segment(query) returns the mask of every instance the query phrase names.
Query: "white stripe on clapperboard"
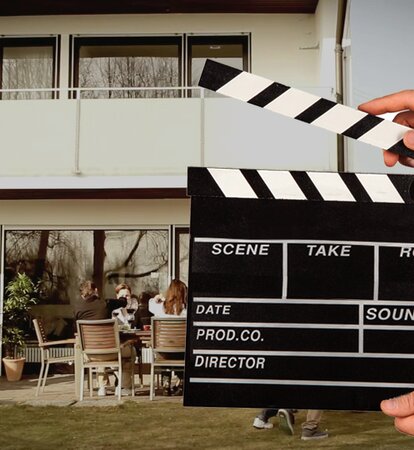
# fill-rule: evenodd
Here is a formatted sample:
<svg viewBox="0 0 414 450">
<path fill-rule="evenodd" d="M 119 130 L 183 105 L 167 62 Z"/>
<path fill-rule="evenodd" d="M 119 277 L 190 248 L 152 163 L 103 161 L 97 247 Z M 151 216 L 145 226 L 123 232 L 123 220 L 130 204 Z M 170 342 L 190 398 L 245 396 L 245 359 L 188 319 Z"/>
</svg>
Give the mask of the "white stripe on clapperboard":
<svg viewBox="0 0 414 450">
<path fill-rule="evenodd" d="M 360 328 L 359 324 L 327 323 L 296 323 L 274 322 L 270 323 L 266 322 L 224 322 L 202 321 L 194 321 L 192 325 L 201 327 L 208 326 L 212 327 L 233 328 L 297 328 L 304 329 L 302 328 L 311 329 L 337 329 L 338 325 L 342 329 L 352 329 L 356 330 Z M 397 326 L 391 325 L 364 325 L 364 329 L 381 330 L 400 330 L 413 331 L 413 325 L 401 325 Z M 287 304 L 285 300 L 283 304 Z M 372 306 L 372 301 L 370 305 Z"/>
<path fill-rule="evenodd" d="M 366 387 L 389 388 L 413 388 L 414 384 L 412 383 L 398 383 L 376 382 L 368 382 L 358 381 L 354 382 L 350 381 L 307 380 L 285 379 L 252 379 L 230 378 L 215 378 L 195 377 L 191 377 L 189 381 L 192 383 L 203 383 L 226 384 L 273 385 L 320 386 L 354 387 Z"/>
<path fill-rule="evenodd" d="M 272 84 L 272 81 L 256 75 L 245 72 L 243 72 L 217 91 L 223 94 L 243 101 L 247 101 L 253 97 L 258 93 L 265 89 Z"/>
<path fill-rule="evenodd" d="M 235 169 L 219 169 L 209 168 L 208 170 L 217 184 L 220 188 L 223 193 L 226 197 L 251 198 L 257 198 L 257 196 L 253 190 L 250 185 L 239 170 Z"/>
<path fill-rule="evenodd" d="M 390 306 L 390 301 L 392 306 L 411 306 L 410 302 L 399 300 L 376 300 L 374 303 L 372 300 L 356 299 L 343 300 L 339 299 L 301 299 L 289 298 L 289 303 L 300 304 L 327 304 L 350 305 L 361 305 Z M 255 304 L 253 303 L 262 304 L 286 304 L 286 300 L 279 298 L 242 298 L 220 297 L 194 297 L 192 301 L 203 303 L 244 303 Z"/>
<path fill-rule="evenodd" d="M 373 202 L 401 203 L 404 203 L 404 201 L 392 183 L 387 175 L 373 174 L 356 174 L 356 175 Z"/>
<path fill-rule="evenodd" d="M 312 122 L 312 124 L 330 131 L 341 134 L 357 122 L 366 116 L 367 116 L 367 113 L 354 109 L 348 107 L 337 103 L 334 107 Z"/>
<path fill-rule="evenodd" d="M 355 202 L 355 199 L 349 190 L 340 176 L 336 173 L 327 173 L 309 172 L 308 174 L 314 184 L 325 201 L 348 201 Z"/>
<path fill-rule="evenodd" d="M 258 198 L 256 194 L 242 173 L 239 169 L 207 168 L 209 172 L 225 197 L 232 198 Z M 280 171 L 258 170 L 257 172 L 271 192 L 275 199 L 298 200 L 308 200 L 303 192 L 289 171 Z M 320 194 L 325 201 L 335 201 L 356 202 L 354 197 L 338 173 L 328 172 L 306 172 Z M 355 174 L 362 185 L 373 202 L 392 203 L 404 203 L 403 199 L 387 175 L 375 174 Z"/>
<path fill-rule="evenodd" d="M 258 170 L 260 176 L 271 192 L 275 199 L 304 200 L 307 199 L 289 171 L 282 171 Z"/>
<path fill-rule="evenodd" d="M 220 242 L 239 243 L 259 243 L 280 244 L 284 243 L 293 244 L 330 244 L 364 246 L 376 246 L 376 245 L 388 247 L 397 247 L 412 248 L 414 247 L 414 243 L 390 242 L 358 241 L 349 241 L 345 240 L 341 241 L 337 240 L 303 239 L 243 239 L 223 238 L 201 237 L 195 237 L 193 242 L 210 243 Z"/>
<path fill-rule="evenodd" d="M 251 350 L 227 350 L 205 349 L 199 349 L 197 350 L 193 350 L 193 355 L 224 355 L 259 356 L 272 356 L 295 357 L 332 357 L 345 358 L 349 357 L 356 358 L 381 358 L 404 359 L 414 359 L 414 354 L 409 354 L 369 353 L 361 354 L 350 352 L 320 352 L 290 351 L 273 351 Z"/>
<path fill-rule="evenodd" d="M 370 130 L 358 139 L 362 142 L 373 145 L 379 147 L 389 148 L 400 140 L 401 140 L 405 132 L 408 131 L 408 128 L 402 125 L 385 120 Z"/>
<path fill-rule="evenodd" d="M 291 88 L 264 107 L 264 108 L 274 112 L 282 114 L 289 117 L 293 118 L 309 107 L 321 98 L 312 94 L 292 88 Z M 218 92 L 222 92 L 219 89 Z"/>
</svg>

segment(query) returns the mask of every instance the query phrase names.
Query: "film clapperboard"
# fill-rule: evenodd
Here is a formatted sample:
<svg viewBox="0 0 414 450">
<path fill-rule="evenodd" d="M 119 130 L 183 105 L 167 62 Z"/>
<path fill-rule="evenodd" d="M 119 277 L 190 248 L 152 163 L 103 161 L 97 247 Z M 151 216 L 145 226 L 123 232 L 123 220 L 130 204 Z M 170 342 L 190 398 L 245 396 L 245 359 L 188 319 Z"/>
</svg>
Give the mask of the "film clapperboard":
<svg viewBox="0 0 414 450">
<path fill-rule="evenodd" d="M 269 406 L 318 409 L 379 410 L 379 401 L 414 390 L 414 176 L 371 174 L 299 172 L 243 169 L 188 168 L 188 192 L 191 197 L 191 221 L 189 299 L 184 404 L 190 406 L 261 407 Z M 199 82 L 202 86 L 281 113 L 405 155 L 414 156 L 401 140 L 406 128 L 239 70 L 208 61 Z"/>
</svg>

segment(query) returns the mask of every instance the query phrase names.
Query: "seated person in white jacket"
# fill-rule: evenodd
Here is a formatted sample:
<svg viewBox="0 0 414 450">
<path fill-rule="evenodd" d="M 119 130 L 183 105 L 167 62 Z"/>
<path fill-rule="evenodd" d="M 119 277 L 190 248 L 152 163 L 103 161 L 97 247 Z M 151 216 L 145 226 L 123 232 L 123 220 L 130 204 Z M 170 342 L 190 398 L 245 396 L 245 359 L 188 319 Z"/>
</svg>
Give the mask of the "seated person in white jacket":
<svg viewBox="0 0 414 450">
<path fill-rule="evenodd" d="M 149 300 L 148 307 L 149 311 L 156 317 L 186 317 L 187 313 L 187 286 L 179 280 L 173 279 L 166 292 L 165 297 L 159 294 Z M 171 371 L 166 371 L 162 373 L 163 395 L 182 395 L 182 373 L 176 373 L 178 380 L 175 386 L 171 387 Z M 184 355 L 180 354 L 176 358 L 182 359 Z"/>
<path fill-rule="evenodd" d="M 159 294 L 149 300 L 148 309 L 155 317 L 186 317 L 187 311 L 187 288 L 185 284 L 179 280 L 175 279 L 171 281 L 171 282 L 166 292 L 165 297 L 163 295 Z"/>
</svg>

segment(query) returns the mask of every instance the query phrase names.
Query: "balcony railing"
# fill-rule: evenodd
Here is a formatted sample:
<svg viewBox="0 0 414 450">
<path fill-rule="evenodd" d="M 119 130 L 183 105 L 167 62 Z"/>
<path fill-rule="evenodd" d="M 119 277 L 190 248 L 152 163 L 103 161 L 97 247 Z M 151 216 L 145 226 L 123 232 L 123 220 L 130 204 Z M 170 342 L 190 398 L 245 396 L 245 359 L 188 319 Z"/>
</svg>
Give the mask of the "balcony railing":
<svg viewBox="0 0 414 450">
<path fill-rule="evenodd" d="M 184 176 L 188 166 L 236 167 L 282 169 L 335 170 L 335 135 L 241 102 L 208 93 L 197 87 L 173 87 L 117 88 L 93 88 L 0 90 L 1 95 L 13 93 L 47 95 L 55 99 L 9 100 L 0 101 L 0 177 L 25 177 L 124 176 L 156 177 Z M 129 94 L 132 98 L 85 98 L 85 93 L 90 97 L 99 97 L 108 92 Z M 320 89 L 312 89 L 318 95 L 329 97 L 330 93 Z"/>
</svg>

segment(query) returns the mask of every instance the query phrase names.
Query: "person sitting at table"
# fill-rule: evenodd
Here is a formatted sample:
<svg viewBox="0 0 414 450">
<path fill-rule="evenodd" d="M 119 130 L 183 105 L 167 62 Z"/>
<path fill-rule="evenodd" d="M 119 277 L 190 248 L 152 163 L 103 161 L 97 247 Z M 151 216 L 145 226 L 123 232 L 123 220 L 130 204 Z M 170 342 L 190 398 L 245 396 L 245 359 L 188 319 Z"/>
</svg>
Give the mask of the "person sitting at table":
<svg viewBox="0 0 414 450">
<path fill-rule="evenodd" d="M 150 326 L 151 322 L 151 316 L 154 316 L 149 310 L 149 300 L 157 294 L 145 291 L 140 294 L 138 298 L 138 310 L 136 315 L 137 319 L 137 327 L 144 330 L 144 326 Z"/>
<path fill-rule="evenodd" d="M 91 281 L 82 282 L 79 288 L 81 300 L 76 304 L 74 313 L 75 317 L 75 321 L 80 320 L 103 320 L 108 318 L 108 312 L 106 303 L 100 299 L 96 285 Z M 98 391 L 98 396 L 106 396 L 106 388 L 109 383 L 109 379 L 105 369 L 99 369 L 97 373 Z"/>
<path fill-rule="evenodd" d="M 149 311 L 155 316 L 160 317 L 186 317 L 187 311 L 187 286 L 181 281 L 177 279 L 171 280 L 171 282 L 166 292 L 165 296 L 158 294 L 149 300 L 148 307 Z"/>
<path fill-rule="evenodd" d="M 107 319 L 109 316 L 107 305 L 99 296 L 97 286 L 90 280 L 82 282 L 79 289 L 81 298 L 80 302 L 76 305 L 75 312 L 75 320 L 100 320 Z M 131 364 L 131 352 L 135 352 L 131 346 L 126 346 L 121 350 L 122 360 L 122 395 L 127 395 L 131 394 L 131 372 L 133 368 Z M 106 396 L 106 387 L 108 386 L 109 382 L 108 376 L 104 369 L 97 372 L 98 384 L 98 396 Z M 100 356 L 95 356 L 98 361 Z M 116 389 L 120 388 L 118 385 Z"/>
<path fill-rule="evenodd" d="M 110 316 L 112 316 L 112 312 L 122 307 L 126 307 L 128 302 L 127 302 L 126 298 L 119 298 L 121 299 L 113 298 L 108 298 L 110 299 L 106 299 L 107 306 L 109 313 Z"/>
<path fill-rule="evenodd" d="M 187 286 L 181 281 L 177 279 L 171 280 L 171 282 L 166 292 L 165 296 L 159 294 L 149 300 L 149 304 L 148 305 L 149 311 L 157 317 L 186 317 L 187 313 Z M 176 385 L 171 389 L 171 371 L 163 371 L 162 375 L 163 395 L 168 396 L 172 394 L 175 395 L 181 395 L 183 391 L 182 384 L 183 384 L 181 371 L 176 373 L 178 380 Z M 184 359 L 182 353 L 176 354 L 169 354 L 168 358 Z"/>
<path fill-rule="evenodd" d="M 136 325 L 136 321 L 135 314 L 138 309 L 138 301 L 136 296 L 132 295 L 131 287 L 125 283 L 121 283 L 116 286 L 115 290 L 117 301 L 122 302 L 122 306 L 113 310 L 111 314 L 113 318 L 117 318 L 120 325 L 125 325 L 131 322 L 134 327 Z"/>
</svg>

